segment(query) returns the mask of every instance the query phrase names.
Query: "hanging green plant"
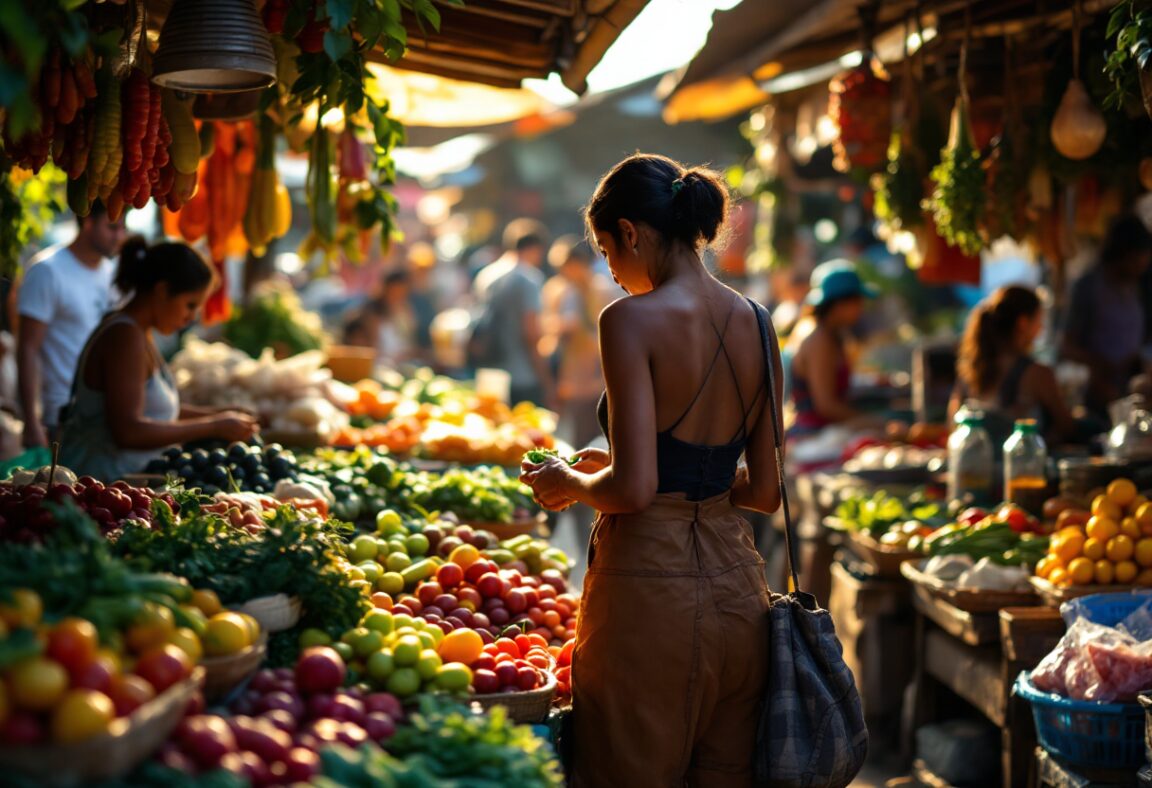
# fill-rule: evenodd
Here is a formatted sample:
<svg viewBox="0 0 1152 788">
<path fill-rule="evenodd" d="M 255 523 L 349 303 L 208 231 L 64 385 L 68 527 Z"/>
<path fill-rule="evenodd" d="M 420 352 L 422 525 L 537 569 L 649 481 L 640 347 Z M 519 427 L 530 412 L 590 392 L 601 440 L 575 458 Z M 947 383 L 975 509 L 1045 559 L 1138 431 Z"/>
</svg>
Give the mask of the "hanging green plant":
<svg viewBox="0 0 1152 788">
<path fill-rule="evenodd" d="M 951 246 L 957 247 L 967 255 L 976 255 L 984 248 L 984 242 L 980 232 L 980 223 L 986 202 L 985 175 L 980 153 L 975 144 L 969 119 L 966 99 L 962 96 L 957 99 L 952 115 L 948 146 L 942 151 L 940 163 L 930 173 L 935 188 L 923 208 L 931 210 L 938 234 Z"/>
<path fill-rule="evenodd" d="M 1152 0 L 1122 0 L 1112 9 L 1105 34 L 1108 40 L 1116 39 L 1114 46 L 1108 53 L 1104 71 L 1113 83 L 1113 90 L 1105 100 L 1105 107 L 1121 108 L 1129 98 L 1142 97 L 1146 112 L 1152 117 Z"/>
<path fill-rule="evenodd" d="M 0 277 L 12 277 L 16 274 L 21 254 L 44 234 L 55 218 L 64 210 L 66 176 L 62 170 L 49 165 L 36 174 L 23 170 L 13 171 L 10 163 L 0 152 Z"/>
</svg>

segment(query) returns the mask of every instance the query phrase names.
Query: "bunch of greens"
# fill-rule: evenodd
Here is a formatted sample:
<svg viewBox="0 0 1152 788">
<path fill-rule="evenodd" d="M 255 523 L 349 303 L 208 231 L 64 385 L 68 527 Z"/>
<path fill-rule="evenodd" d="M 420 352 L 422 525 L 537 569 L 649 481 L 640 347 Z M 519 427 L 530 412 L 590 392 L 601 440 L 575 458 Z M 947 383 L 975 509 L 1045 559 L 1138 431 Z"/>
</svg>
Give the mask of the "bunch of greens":
<svg viewBox="0 0 1152 788">
<path fill-rule="evenodd" d="M 386 786 L 401 788 L 421 788 L 435 786 L 442 788 L 496 788 L 507 786 L 522 788 L 550 788 L 563 785 L 563 777 L 558 760 L 547 742 L 533 734 L 530 727 L 511 723 L 500 706 L 485 714 L 477 714 L 433 696 L 423 696 L 419 712 L 388 741 L 389 755 L 369 746 L 357 751 L 337 747 L 322 752 L 323 776 L 314 782 L 319 788 Z"/>
<path fill-rule="evenodd" d="M 257 534 L 233 528 L 224 516 L 201 511 L 193 498 L 182 504 L 182 518 L 160 517 L 152 528 L 128 524 L 114 545 L 115 553 L 145 568 L 168 571 L 188 579 L 194 587 L 214 590 L 225 604 L 239 604 L 254 598 L 280 593 L 299 597 L 304 611 L 300 624 L 338 632 L 354 627 L 368 607 L 360 591 L 349 586 L 344 575 L 332 561 L 343 536 L 351 532 L 351 526 L 339 522 L 302 518 L 290 507 L 281 507 Z"/>
<path fill-rule="evenodd" d="M 891 495 L 882 490 L 870 495 L 856 495 L 845 498 L 836 509 L 835 516 L 851 530 L 867 531 L 874 537 L 879 537 L 893 526 L 909 520 L 917 520 L 929 526 L 943 525 L 947 520 L 947 512 L 940 503 L 926 500 L 922 494 L 915 493 L 906 499 Z"/>
<path fill-rule="evenodd" d="M 536 448 L 525 453 L 524 460 L 534 464 L 539 464 L 544 462 L 551 457 L 559 457 L 559 453 L 553 449 L 544 449 Z M 564 459 L 570 465 L 574 465 L 579 461 L 577 457 L 573 456 Z"/>
<path fill-rule="evenodd" d="M 968 526 L 954 525 L 940 529 L 924 540 L 924 551 L 931 556 L 968 554 L 975 562 L 986 557 L 993 562 L 1005 566 L 1034 565 L 1048 552 L 1049 538 L 1029 533 L 1018 533 L 1006 522 L 990 522 Z"/>
<path fill-rule="evenodd" d="M 979 229 L 986 200 L 985 175 L 979 150 L 976 148 L 969 120 L 967 102 L 961 96 L 954 107 L 948 146 L 941 152 L 941 161 L 930 173 L 935 188 L 923 208 L 932 212 L 938 234 L 951 246 L 957 247 L 966 255 L 977 255 L 983 248 L 985 243 Z"/>
<path fill-rule="evenodd" d="M 1113 84 L 1113 92 L 1105 99 L 1105 107 L 1123 108 L 1127 97 L 1141 95 L 1140 74 L 1152 67 L 1152 3 L 1147 0 L 1121 0 L 1111 11 L 1105 35 L 1107 39 L 1115 38 L 1114 48 L 1109 52 L 1105 66 L 1105 72 Z M 1146 99 L 1146 107 L 1152 115 L 1152 107 Z"/>
<path fill-rule="evenodd" d="M 472 469 L 451 469 L 443 473 L 415 472 L 406 475 L 404 484 L 396 492 L 402 492 L 402 499 L 418 507 L 417 512 L 452 512 L 464 522 L 503 523 L 512 522 L 518 515 L 535 509 L 529 490 L 516 479 L 508 476 L 499 466 L 481 466 Z"/>
<path fill-rule="evenodd" d="M 259 357 L 265 348 L 275 348 L 287 356 L 322 348 L 324 341 L 324 333 L 318 317 L 302 308 L 295 294 L 279 290 L 271 290 L 256 296 L 242 309 L 237 311 L 224 327 L 224 337 L 230 344 L 254 357 Z"/>
</svg>

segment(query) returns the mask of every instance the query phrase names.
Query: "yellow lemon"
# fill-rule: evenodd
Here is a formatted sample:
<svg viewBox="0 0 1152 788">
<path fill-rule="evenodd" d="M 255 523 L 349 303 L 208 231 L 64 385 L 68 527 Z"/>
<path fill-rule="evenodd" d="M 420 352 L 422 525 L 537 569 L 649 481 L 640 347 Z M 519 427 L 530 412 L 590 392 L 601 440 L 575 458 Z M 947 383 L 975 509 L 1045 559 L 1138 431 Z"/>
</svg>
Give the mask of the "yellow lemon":
<svg viewBox="0 0 1152 788">
<path fill-rule="evenodd" d="M 1087 539 L 1084 543 L 1082 552 L 1085 557 L 1093 561 L 1101 560 L 1105 554 L 1106 542 L 1093 537 Z"/>
<path fill-rule="evenodd" d="M 1096 584 L 1103 585 L 1109 585 L 1113 583 L 1115 578 L 1115 570 L 1114 566 L 1111 562 L 1102 559 L 1096 562 L 1094 568 L 1094 575 Z"/>
<path fill-rule="evenodd" d="M 1115 568 L 1115 581 L 1119 584 L 1131 584 L 1135 579 L 1139 573 L 1139 569 L 1134 562 L 1126 560 L 1116 563 Z"/>
<path fill-rule="evenodd" d="M 251 644 L 251 636 L 248 624 L 237 613 L 225 612 L 216 615 L 209 619 L 203 643 L 205 653 L 209 656 L 217 656 L 231 654 L 238 652 Z"/>
<path fill-rule="evenodd" d="M 1067 569 L 1067 575 L 1073 585 L 1086 585 L 1092 583 L 1094 576 L 1094 566 L 1092 561 L 1084 557 L 1078 557 L 1070 562 Z"/>
<path fill-rule="evenodd" d="M 1093 537 L 1105 542 L 1115 536 L 1119 533 L 1119 527 L 1114 519 L 1105 516 L 1095 515 L 1088 522 L 1086 528 L 1086 532 L 1089 537 Z"/>
<path fill-rule="evenodd" d="M 1109 540 L 1106 546 L 1106 555 L 1108 559 L 1116 563 L 1126 561 L 1131 558 L 1134 552 L 1134 544 L 1130 537 L 1120 534 Z"/>
<path fill-rule="evenodd" d="M 1136 486 L 1131 480 L 1124 478 L 1113 480 L 1106 489 L 1106 495 L 1113 503 L 1122 508 L 1129 506 L 1136 497 L 1138 492 Z"/>
</svg>

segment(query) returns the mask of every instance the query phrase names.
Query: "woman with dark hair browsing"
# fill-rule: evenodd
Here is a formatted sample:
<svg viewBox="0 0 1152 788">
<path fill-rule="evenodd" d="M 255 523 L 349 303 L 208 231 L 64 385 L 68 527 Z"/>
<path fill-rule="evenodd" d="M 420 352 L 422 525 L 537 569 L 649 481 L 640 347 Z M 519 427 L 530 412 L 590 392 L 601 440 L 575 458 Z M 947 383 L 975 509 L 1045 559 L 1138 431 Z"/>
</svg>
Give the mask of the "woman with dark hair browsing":
<svg viewBox="0 0 1152 788">
<path fill-rule="evenodd" d="M 600 353 L 607 388 L 598 412 L 611 449 L 583 449 L 574 467 L 561 460 L 523 464 L 522 477 L 543 506 L 556 511 L 580 502 L 597 509 L 573 663 L 573 784 L 579 786 L 670 785 L 751 785 L 754 742 L 768 659 L 768 588 L 750 527 L 736 509 L 771 512 L 780 504 L 773 427 L 766 381 L 771 380 L 776 403 L 781 395 L 779 352 L 768 312 L 717 281 L 704 266 L 700 255 L 725 229 L 729 198 L 720 176 L 703 168 L 686 168 L 660 155 L 636 154 L 622 161 L 602 179 L 585 213 L 589 234 L 628 296 L 606 307 L 599 318 Z"/>
<path fill-rule="evenodd" d="M 196 317 L 215 281 L 214 272 L 195 251 L 183 243 L 162 243 L 149 247 L 143 239 L 131 239 L 123 245 L 115 285 L 130 298 L 124 306 L 106 316 L 89 339 L 81 355 L 73 386 L 72 401 L 62 429 L 61 462 L 78 473 L 110 481 L 139 471 L 162 447 L 201 439 L 248 440 L 259 429 L 251 415 L 230 411 L 216 412 L 181 406 L 174 380 L 153 341 L 153 331 L 167 335 L 185 328 Z"/>
<path fill-rule="evenodd" d="M 1030 354 L 1043 326 L 1042 301 L 1031 289 L 1018 286 L 1007 286 L 999 289 L 975 307 L 968 318 L 959 350 L 957 366 L 958 382 L 949 407 L 950 422 L 963 404 L 984 411 L 986 428 L 997 445 L 1006 439 L 1016 419 L 1035 418 L 1049 441 L 1057 443 L 1073 437 L 1077 430 L 1076 421 L 1062 399 L 1055 375 L 1050 368 L 1033 360 Z"/>
</svg>

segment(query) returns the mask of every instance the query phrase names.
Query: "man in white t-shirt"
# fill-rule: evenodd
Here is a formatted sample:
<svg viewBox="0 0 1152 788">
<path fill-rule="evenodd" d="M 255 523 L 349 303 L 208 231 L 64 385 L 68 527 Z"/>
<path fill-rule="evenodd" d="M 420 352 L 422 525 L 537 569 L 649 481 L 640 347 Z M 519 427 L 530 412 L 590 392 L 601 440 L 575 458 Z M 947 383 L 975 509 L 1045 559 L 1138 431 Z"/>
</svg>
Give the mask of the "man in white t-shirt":
<svg viewBox="0 0 1152 788">
<path fill-rule="evenodd" d="M 112 223 L 98 202 L 86 218 L 77 218 L 78 234 L 71 244 L 44 250 L 29 262 L 18 293 L 19 322 L 17 352 L 19 391 L 25 422 L 23 441 L 25 447 L 46 446 L 58 429 L 60 409 L 67 404 L 80 354 L 90 335 L 111 306 L 115 265 L 110 258 L 117 255 L 126 235 L 124 219 Z"/>
</svg>

